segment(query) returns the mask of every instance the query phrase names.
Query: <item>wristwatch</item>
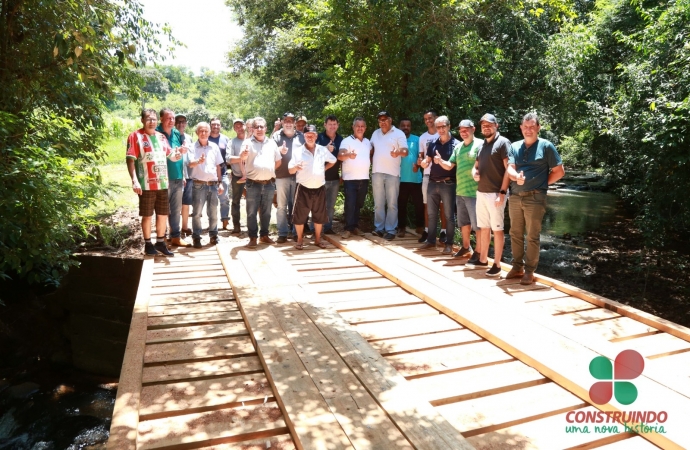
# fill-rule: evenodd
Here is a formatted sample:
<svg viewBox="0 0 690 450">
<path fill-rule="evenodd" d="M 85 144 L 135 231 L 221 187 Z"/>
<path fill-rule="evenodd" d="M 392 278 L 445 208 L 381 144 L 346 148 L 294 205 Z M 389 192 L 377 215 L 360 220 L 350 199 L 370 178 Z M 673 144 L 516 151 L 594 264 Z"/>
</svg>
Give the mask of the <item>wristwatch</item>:
<svg viewBox="0 0 690 450">
<path fill-rule="evenodd" d="M 504 190 L 500 190 L 499 193 L 500 194 L 506 195 L 508 193 Z"/>
</svg>

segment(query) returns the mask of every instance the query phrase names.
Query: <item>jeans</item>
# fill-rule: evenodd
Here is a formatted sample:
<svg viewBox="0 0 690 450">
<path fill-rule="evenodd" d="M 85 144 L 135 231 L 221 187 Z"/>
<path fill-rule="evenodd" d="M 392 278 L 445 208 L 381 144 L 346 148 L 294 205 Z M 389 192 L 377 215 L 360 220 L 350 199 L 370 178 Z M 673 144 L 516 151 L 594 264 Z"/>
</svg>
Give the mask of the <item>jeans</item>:
<svg viewBox="0 0 690 450">
<path fill-rule="evenodd" d="M 169 222 L 170 231 L 169 238 L 181 238 L 181 212 L 184 184 L 182 179 L 176 180 L 170 179 L 168 187 L 168 199 L 170 207 Z"/>
<path fill-rule="evenodd" d="M 422 183 L 402 182 L 401 181 L 398 199 L 398 227 L 404 230 L 407 225 L 407 208 L 408 200 L 411 200 L 414 207 L 415 217 L 415 227 L 424 227 L 424 206 L 422 192 Z"/>
<path fill-rule="evenodd" d="M 454 239 L 455 225 L 453 220 L 455 199 L 456 185 L 455 183 L 446 184 L 445 182 L 438 182 L 430 181 L 428 185 L 427 196 L 428 228 L 428 234 L 427 243 L 436 244 L 436 230 L 440 203 L 443 202 L 444 206 L 444 213 L 446 221 L 446 245 L 452 244 Z"/>
<path fill-rule="evenodd" d="M 259 231 L 257 221 L 257 212 L 259 212 L 261 225 L 260 236 L 268 236 L 273 197 L 276 187 L 274 182 L 263 184 L 256 183 L 248 179 L 245 184 L 246 192 L 246 207 L 248 235 L 251 239 L 256 239 Z"/>
<path fill-rule="evenodd" d="M 229 182 L 227 174 L 222 176 L 223 193 L 218 195 L 218 199 L 220 203 L 220 210 L 221 220 L 229 220 L 230 209 L 229 194 Z"/>
<path fill-rule="evenodd" d="M 522 196 L 514 194 L 509 198 L 510 232 L 513 259 L 512 263 L 514 268 L 520 269 L 524 268 L 525 272 L 535 272 L 538 264 L 540 248 L 540 233 L 542 225 L 542 221 L 546 208 L 546 192 L 537 192 Z M 524 241 L 525 231 L 527 235 L 527 250 L 525 255 Z"/>
<path fill-rule="evenodd" d="M 326 210 L 328 217 L 328 222 L 324 226 L 324 231 L 327 230 L 332 229 L 332 224 L 334 216 L 335 205 L 337 201 L 340 185 L 340 180 L 332 180 L 328 181 L 325 181 L 326 199 Z"/>
<path fill-rule="evenodd" d="M 240 205 L 243 189 L 244 191 L 244 184 L 238 184 L 237 182 L 241 177 L 236 176 L 232 174 L 232 198 L 231 213 L 233 225 L 234 227 L 239 228 L 241 215 L 240 210 Z"/>
<path fill-rule="evenodd" d="M 364 205 L 368 189 L 369 179 L 363 179 L 361 180 L 344 180 L 344 197 L 345 195 L 344 208 L 346 226 L 345 229 L 352 232 L 358 226 L 360 211 Z"/>
<path fill-rule="evenodd" d="M 391 234 L 395 234 L 398 223 L 398 198 L 400 182 L 400 177 L 383 173 L 372 173 L 372 187 L 374 199 L 374 203 L 375 215 L 374 220 L 375 230 L 382 232 L 384 231 Z"/>
<path fill-rule="evenodd" d="M 293 209 L 295 200 L 296 184 L 296 180 L 294 176 L 282 178 L 277 178 L 275 182 L 277 206 L 277 220 L 278 236 L 287 237 L 291 230 L 294 232 L 294 226 L 292 222 Z"/>
<path fill-rule="evenodd" d="M 209 222 L 208 232 L 211 237 L 218 235 L 218 218 L 217 214 L 218 208 L 218 202 L 217 185 L 204 185 L 195 183 L 193 191 L 193 202 L 192 223 L 193 239 L 200 239 L 202 231 L 201 218 L 204 205 L 206 203 L 207 215 Z"/>
</svg>

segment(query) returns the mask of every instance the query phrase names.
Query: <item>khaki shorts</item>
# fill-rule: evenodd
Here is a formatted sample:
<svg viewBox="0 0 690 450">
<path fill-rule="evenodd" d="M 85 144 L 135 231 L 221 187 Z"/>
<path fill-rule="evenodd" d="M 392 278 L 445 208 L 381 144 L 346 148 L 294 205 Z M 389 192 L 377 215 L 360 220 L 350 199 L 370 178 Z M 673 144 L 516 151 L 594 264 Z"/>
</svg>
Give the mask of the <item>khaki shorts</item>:
<svg viewBox="0 0 690 450">
<path fill-rule="evenodd" d="M 499 193 L 483 193 L 477 191 L 476 206 L 476 219 L 478 228 L 490 228 L 494 231 L 504 231 L 504 215 L 507 197 L 507 195 L 500 207 L 496 207 L 495 199 L 499 197 Z"/>
<path fill-rule="evenodd" d="M 139 215 L 143 217 L 148 217 L 153 216 L 154 210 L 157 215 L 162 215 L 166 216 L 170 214 L 168 195 L 168 190 L 164 189 L 162 190 L 146 190 L 142 191 L 142 195 L 139 196 Z"/>
</svg>

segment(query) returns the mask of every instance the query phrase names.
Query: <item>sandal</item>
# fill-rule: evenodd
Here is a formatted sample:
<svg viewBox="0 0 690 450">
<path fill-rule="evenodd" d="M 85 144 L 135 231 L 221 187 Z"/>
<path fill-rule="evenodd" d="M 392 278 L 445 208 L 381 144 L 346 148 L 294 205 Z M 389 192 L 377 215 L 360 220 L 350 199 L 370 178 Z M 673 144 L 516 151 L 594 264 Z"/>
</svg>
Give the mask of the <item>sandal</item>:
<svg viewBox="0 0 690 450">
<path fill-rule="evenodd" d="M 315 243 L 319 248 L 324 249 L 328 248 L 328 244 L 325 243 L 321 241 L 322 242 L 316 243 Z"/>
<path fill-rule="evenodd" d="M 298 250 L 303 250 L 304 246 L 304 245 L 299 243 L 295 243 L 294 246 L 295 249 Z"/>
</svg>

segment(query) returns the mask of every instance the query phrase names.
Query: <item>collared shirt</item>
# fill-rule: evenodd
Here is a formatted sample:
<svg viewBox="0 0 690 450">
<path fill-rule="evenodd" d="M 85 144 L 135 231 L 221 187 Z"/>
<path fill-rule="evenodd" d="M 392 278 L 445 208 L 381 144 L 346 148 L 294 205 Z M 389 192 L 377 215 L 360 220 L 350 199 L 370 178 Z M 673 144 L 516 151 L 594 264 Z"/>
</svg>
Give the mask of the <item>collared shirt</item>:
<svg viewBox="0 0 690 450">
<path fill-rule="evenodd" d="M 282 156 L 274 140 L 265 135 L 263 142 L 257 140 L 254 135 L 251 138 L 244 141 L 243 145 L 248 144 L 250 147 L 248 158 L 246 161 L 246 172 L 247 178 L 251 180 L 262 181 L 269 180 L 276 177 L 275 170 L 275 163 L 282 160 Z"/>
<path fill-rule="evenodd" d="M 241 163 L 235 163 L 229 164 L 230 156 L 236 157 L 240 155 L 242 147 L 242 145 L 245 140 L 236 137 L 232 139 L 230 152 L 226 152 L 226 165 L 230 164 L 231 169 L 234 176 L 241 177 L 242 175 L 241 167 Z"/>
<path fill-rule="evenodd" d="M 442 144 L 440 137 L 429 143 L 427 150 L 426 156 L 430 156 L 433 161 L 437 151 L 443 160 L 449 160 L 455 151 L 462 143 L 450 134 L 450 139 L 446 142 Z M 441 181 L 447 179 L 452 183 L 456 183 L 456 173 L 455 168 L 448 170 L 444 169 L 440 164 L 434 164 L 430 172 L 430 181 Z"/>
<path fill-rule="evenodd" d="M 285 134 L 283 128 L 273 134 L 272 138 L 276 143 L 280 152 L 280 148 L 284 143 L 287 148 L 287 152 L 284 156 L 281 152 L 282 159 L 281 166 L 275 170 L 276 178 L 280 178 L 295 177 L 289 173 L 288 164 L 292 157 L 294 150 L 301 147 L 305 143 L 304 136 L 301 132 L 295 131 L 293 136 L 289 137 Z"/>
<path fill-rule="evenodd" d="M 400 176 L 400 157 L 393 157 L 390 153 L 395 149 L 400 150 L 407 147 L 407 140 L 405 134 L 394 126 L 392 126 L 388 133 L 383 133 L 380 128 L 374 131 L 371 138 L 371 142 L 374 148 L 373 163 L 373 173 L 383 173 L 395 176 Z"/>
<path fill-rule="evenodd" d="M 184 178 L 184 163 L 182 157 L 180 160 L 176 161 L 167 160 L 167 164 L 168 178 L 171 180 L 179 180 Z M 173 128 L 170 135 L 165 132 L 160 124 L 156 128 L 156 130 L 165 136 L 170 146 L 173 150 L 179 147 L 183 144 L 184 140 L 177 129 Z"/>
<path fill-rule="evenodd" d="M 325 176 L 327 181 L 334 181 L 340 179 L 340 175 L 341 161 L 337 160 L 338 153 L 343 140 L 342 136 L 336 133 L 336 137 L 332 140 L 334 148 L 332 153 L 335 158 L 336 156 L 336 162 L 334 166 L 327 170 Z M 317 136 L 316 144 L 321 145 L 325 147 L 331 142 L 331 138 L 327 136 L 327 135 L 324 131 Z"/>
<path fill-rule="evenodd" d="M 168 141 L 162 133 L 156 132 L 152 135 L 148 135 L 143 128 L 142 128 L 128 135 L 126 158 L 135 160 L 135 167 L 136 175 L 142 190 L 163 190 L 168 188 L 167 157 L 172 154 L 172 150 L 169 145 Z"/>
<path fill-rule="evenodd" d="M 555 147 L 550 141 L 544 139 L 538 138 L 537 142 L 533 143 L 530 147 L 526 147 L 523 140 L 512 143 L 508 159 L 508 164 L 514 164 L 518 173 L 522 171 L 525 177 L 525 183 L 519 186 L 516 181 L 511 181 L 511 192 L 516 193 L 534 190 L 540 190 L 544 191 L 548 190 L 548 178 L 550 170 L 557 166 L 562 164 L 562 160 Z"/>
<path fill-rule="evenodd" d="M 183 177 L 186 179 L 191 179 L 191 175 L 190 171 L 188 167 L 189 159 L 194 144 L 192 138 L 189 134 L 185 133 L 181 134 L 182 140 L 183 145 L 186 145 L 189 151 L 182 155 L 183 169 Z"/>
<path fill-rule="evenodd" d="M 419 148 L 425 155 L 429 143 L 434 140 L 438 138 L 438 133 L 431 134 L 427 131 L 420 136 Z M 431 168 L 433 164 L 433 160 L 428 167 L 424 169 L 424 175 L 429 175 Z"/>
<path fill-rule="evenodd" d="M 511 145 L 510 141 L 496 132 L 494 139 L 490 142 L 484 141 L 477 155 L 478 167 L 480 178 L 477 188 L 477 192 L 490 193 L 498 193 L 501 189 L 505 172 L 504 159 L 508 158 Z"/>
<path fill-rule="evenodd" d="M 222 133 L 215 137 L 209 136 L 208 140 L 216 144 L 219 148 L 221 155 L 223 159 L 223 162 L 221 166 L 221 176 L 224 176 L 226 173 L 227 167 L 225 162 L 226 156 L 227 147 L 230 141 L 228 137 Z"/>
<path fill-rule="evenodd" d="M 401 165 L 400 180 L 401 182 L 416 183 L 422 183 L 423 175 L 423 171 L 418 169 L 416 173 L 412 168 L 416 164 L 419 153 L 419 137 L 411 134 L 407 139 L 408 149 L 408 155 L 401 159 Z"/>
<path fill-rule="evenodd" d="M 342 140 L 340 148 L 350 151 L 354 150 L 357 156 L 353 159 L 349 158 L 342 162 L 342 176 L 343 180 L 368 180 L 371 163 L 370 151 L 372 147 L 370 140 L 364 137 L 360 140 L 353 135 Z"/>
<path fill-rule="evenodd" d="M 313 153 L 307 149 L 306 144 L 296 150 L 288 166 L 289 168 L 293 168 L 302 161 L 302 169 L 296 172 L 296 181 L 305 187 L 311 189 L 319 188 L 325 184 L 325 164 L 336 162 L 336 157 L 325 147 L 317 144 Z"/>
<path fill-rule="evenodd" d="M 219 181 L 216 167 L 224 163 L 224 161 L 217 145 L 209 140 L 205 146 L 201 145 L 198 139 L 193 146 L 193 155 L 189 160 L 198 161 L 203 153 L 207 156 L 203 164 L 199 164 L 191 168 L 191 178 L 195 180 L 204 181 Z"/>
<path fill-rule="evenodd" d="M 476 197 L 477 184 L 472 175 L 472 169 L 474 166 L 479 149 L 483 143 L 483 140 L 474 137 L 471 143 L 466 146 L 463 141 L 461 146 L 456 148 L 448 162 L 456 164 L 456 195 L 466 197 Z"/>
</svg>

